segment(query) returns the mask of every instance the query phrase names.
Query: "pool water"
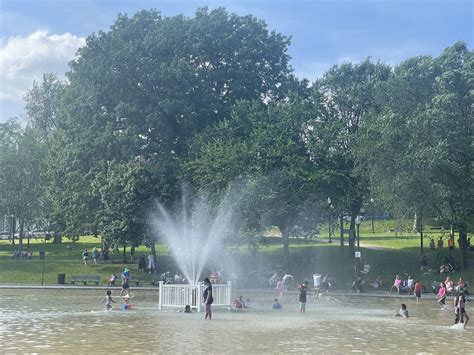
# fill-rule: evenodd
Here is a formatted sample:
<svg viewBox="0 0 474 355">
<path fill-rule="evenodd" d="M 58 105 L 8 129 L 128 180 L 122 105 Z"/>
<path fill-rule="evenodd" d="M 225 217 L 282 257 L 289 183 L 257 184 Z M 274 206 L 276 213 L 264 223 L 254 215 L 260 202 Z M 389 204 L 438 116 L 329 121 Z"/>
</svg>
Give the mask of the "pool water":
<svg viewBox="0 0 474 355">
<path fill-rule="evenodd" d="M 454 316 L 451 303 L 441 310 L 433 300 L 424 300 L 419 306 L 412 300 L 406 300 L 353 297 L 327 297 L 307 302 L 305 316 L 299 314 L 297 296 L 290 296 L 282 301 L 284 309 L 280 311 L 271 310 L 272 295 L 253 294 L 243 295 L 251 298 L 250 308 L 242 311 L 214 310 L 212 321 L 204 321 L 202 313 L 187 314 L 173 310 L 158 311 L 156 292 L 142 291 L 133 293 L 131 301 L 135 306 L 130 312 L 122 310 L 118 292 L 114 291 L 113 297 L 118 302 L 110 312 L 105 311 L 105 306 L 101 302 L 105 295 L 105 290 L 7 290 L 0 290 L 0 353 L 86 353 L 90 352 L 169 353 L 205 352 L 218 353 L 285 353 L 289 352 L 318 353 L 474 353 L 474 332 L 472 326 L 465 329 L 452 329 Z M 408 319 L 394 316 L 402 302 L 407 304 L 410 315 Z M 468 302 L 467 312 L 473 316 Z"/>
</svg>

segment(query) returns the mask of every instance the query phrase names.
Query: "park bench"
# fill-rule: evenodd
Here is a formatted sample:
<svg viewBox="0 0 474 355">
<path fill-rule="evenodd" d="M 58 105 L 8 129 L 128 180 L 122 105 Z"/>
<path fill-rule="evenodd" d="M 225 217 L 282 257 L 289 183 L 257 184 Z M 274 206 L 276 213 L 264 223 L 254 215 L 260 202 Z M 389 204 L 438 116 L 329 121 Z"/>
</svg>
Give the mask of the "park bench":
<svg viewBox="0 0 474 355">
<path fill-rule="evenodd" d="M 87 282 L 93 282 L 97 285 L 101 284 L 100 283 L 100 276 L 98 275 L 87 275 Z"/>
<path fill-rule="evenodd" d="M 99 285 L 100 281 L 100 276 L 96 275 L 72 275 L 71 282 L 72 284 L 76 284 L 77 282 L 81 282 L 85 285 L 87 285 L 89 283 L 94 283 L 97 285 Z"/>
<path fill-rule="evenodd" d="M 76 284 L 76 282 L 83 282 L 85 286 L 87 283 L 87 275 L 72 275 L 71 282 L 72 284 Z"/>
<path fill-rule="evenodd" d="M 133 278 L 132 276 L 132 281 L 134 282 L 136 286 L 140 286 L 139 285 L 143 278 L 141 277 L 143 276 L 134 276 Z"/>
</svg>

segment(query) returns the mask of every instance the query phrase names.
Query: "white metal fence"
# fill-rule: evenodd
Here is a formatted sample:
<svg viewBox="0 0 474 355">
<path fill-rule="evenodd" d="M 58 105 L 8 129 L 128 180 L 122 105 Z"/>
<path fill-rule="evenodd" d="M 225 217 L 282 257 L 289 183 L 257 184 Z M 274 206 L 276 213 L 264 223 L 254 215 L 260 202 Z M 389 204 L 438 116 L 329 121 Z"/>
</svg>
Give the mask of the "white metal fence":
<svg viewBox="0 0 474 355">
<path fill-rule="evenodd" d="M 159 283 L 159 307 L 160 311 L 164 307 L 183 308 L 188 305 L 200 312 L 202 307 L 202 301 L 203 293 L 205 289 L 205 285 L 201 283 L 195 285 L 183 284 L 164 284 L 161 280 Z M 212 284 L 213 307 L 231 307 L 231 283 L 230 281 L 226 284 Z"/>
</svg>

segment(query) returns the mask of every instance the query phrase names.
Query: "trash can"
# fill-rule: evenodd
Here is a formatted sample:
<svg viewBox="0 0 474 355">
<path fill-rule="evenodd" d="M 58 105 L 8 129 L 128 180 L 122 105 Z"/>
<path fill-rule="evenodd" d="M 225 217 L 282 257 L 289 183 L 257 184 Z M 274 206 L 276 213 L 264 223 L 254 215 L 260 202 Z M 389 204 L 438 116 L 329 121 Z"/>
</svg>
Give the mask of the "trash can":
<svg viewBox="0 0 474 355">
<path fill-rule="evenodd" d="M 66 276 L 65 274 L 58 274 L 58 284 L 65 284 L 65 280 Z"/>
<path fill-rule="evenodd" d="M 44 260 L 45 258 L 45 251 L 39 251 L 39 256 L 40 260 Z"/>
</svg>

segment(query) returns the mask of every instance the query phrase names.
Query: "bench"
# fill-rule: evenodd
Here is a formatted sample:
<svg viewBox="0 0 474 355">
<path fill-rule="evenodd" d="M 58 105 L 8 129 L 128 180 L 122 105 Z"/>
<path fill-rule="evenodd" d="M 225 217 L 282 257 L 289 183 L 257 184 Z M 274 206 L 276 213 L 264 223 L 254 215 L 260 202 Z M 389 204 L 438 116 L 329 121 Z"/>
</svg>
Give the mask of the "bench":
<svg viewBox="0 0 474 355">
<path fill-rule="evenodd" d="M 72 284 L 76 284 L 76 282 L 83 282 L 85 286 L 87 283 L 87 275 L 72 275 L 71 282 Z"/>
<path fill-rule="evenodd" d="M 101 284 L 100 283 L 100 276 L 98 275 L 87 275 L 87 282 L 93 282 L 97 285 Z"/>
<path fill-rule="evenodd" d="M 140 286 L 139 285 L 142 280 L 142 276 L 134 276 L 136 277 L 132 277 L 132 281 L 134 282 L 136 286 Z"/>
<path fill-rule="evenodd" d="M 87 283 L 94 283 L 97 285 L 99 285 L 100 281 L 100 276 L 96 275 L 72 275 L 71 282 L 72 284 L 76 284 L 76 282 L 81 282 L 85 285 L 87 285 Z"/>
</svg>

